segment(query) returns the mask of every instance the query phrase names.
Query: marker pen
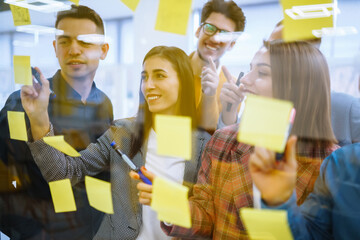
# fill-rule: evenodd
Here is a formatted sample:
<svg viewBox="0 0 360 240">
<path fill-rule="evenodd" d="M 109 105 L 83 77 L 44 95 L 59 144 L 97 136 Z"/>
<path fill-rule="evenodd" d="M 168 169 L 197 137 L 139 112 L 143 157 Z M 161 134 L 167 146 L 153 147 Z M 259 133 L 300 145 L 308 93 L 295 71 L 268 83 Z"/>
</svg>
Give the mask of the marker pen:
<svg viewBox="0 0 360 240">
<path fill-rule="evenodd" d="M 40 84 L 41 87 L 42 85 L 42 83 L 40 79 L 40 75 L 39 73 L 35 68 L 31 67 L 32 74 L 34 77 L 36 81 L 36 82 Z M 54 97 L 56 97 L 56 95 L 52 89 L 50 89 L 50 94 L 53 94 Z"/>
<path fill-rule="evenodd" d="M 236 85 L 239 86 L 240 85 L 240 81 L 243 76 L 244 76 L 244 72 L 240 72 L 240 73 L 236 82 Z M 233 103 L 227 103 L 227 106 L 226 111 L 229 112 L 231 108 L 232 104 Z"/>
<path fill-rule="evenodd" d="M 120 148 L 116 143 L 115 141 L 112 141 L 110 145 L 122 158 L 132 170 L 139 174 L 141 180 L 145 183 L 149 185 L 152 185 L 152 182 L 142 173 L 140 168 L 137 168 L 134 164 L 128 157 L 128 156 L 121 152 Z"/>
<path fill-rule="evenodd" d="M 288 128 L 285 135 L 284 142 L 285 140 L 285 146 L 287 141 L 287 140 L 291 132 L 293 126 L 296 113 L 295 107 L 294 109 L 293 107 L 290 113 L 290 116 L 289 121 Z M 275 161 L 279 161 L 283 159 L 284 155 L 284 153 L 276 153 L 275 159 L 277 160 Z"/>
</svg>

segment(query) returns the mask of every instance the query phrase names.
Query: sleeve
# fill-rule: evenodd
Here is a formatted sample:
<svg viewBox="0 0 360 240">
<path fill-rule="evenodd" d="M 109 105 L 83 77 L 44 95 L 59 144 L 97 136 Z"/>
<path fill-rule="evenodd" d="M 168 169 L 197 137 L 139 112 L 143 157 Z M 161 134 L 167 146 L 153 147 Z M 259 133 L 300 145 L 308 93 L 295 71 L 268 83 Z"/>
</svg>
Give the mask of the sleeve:
<svg viewBox="0 0 360 240">
<path fill-rule="evenodd" d="M 202 163 L 198 175 L 198 179 L 196 183 L 193 188 L 193 196 L 189 200 L 192 224 L 192 228 L 188 229 L 173 225 L 174 226 L 167 226 L 162 222 L 162 228 L 165 233 L 170 236 L 177 237 L 190 237 L 194 236 L 201 237 L 211 237 L 213 230 L 213 224 L 215 216 L 214 210 L 213 199 L 212 183 L 211 164 L 211 153 L 213 138 L 206 145 L 202 157 Z"/>
<path fill-rule="evenodd" d="M 321 172 L 315 184 L 314 190 L 300 207 L 297 207 L 295 193 L 285 204 L 275 207 L 270 207 L 263 203 L 262 206 L 269 209 L 284 209 L 288 211 L 288 220 L 294 239 L 299 240 L 308 240 L 312 239 L 316 240 L 327 239 L 332 239 L 332 220 L 331 216 L 332 212 L 332 199 L 328 187 L 327 176 L 325 175 L 336 176 L 333 168 L 328 168 L 328 166 L 331 156 L 325 160 L 321 168 Z"/>
<path fill-rule="evenodd" d="M 355 98 L 355 99 L 352 104 L 350 112 L 350 122 L 351 136 L 352 134 L 351 139 L 353 143 L 358 142 L 360 142 L 360 98 Z"/>
<path fill-rule="evenodd" d="M 93 176 L 100 172 L 108 165 L 110 156 L 110 139 L 111 133 L 109 128 L 96 142 L 91 144 L 84 150 L 80 152 L 81 156 L 79 157 L 70 157 L 50 146 L 45 143 L 42 139 L 34 142 L 27 142 L 34 159 L 46 181 L 51 181 L 69 178 L 73 185 L 84 179 L 86 175 Z M 53 128 L 51 125 L 49 136 L 54 135 Z"/>
</svg>

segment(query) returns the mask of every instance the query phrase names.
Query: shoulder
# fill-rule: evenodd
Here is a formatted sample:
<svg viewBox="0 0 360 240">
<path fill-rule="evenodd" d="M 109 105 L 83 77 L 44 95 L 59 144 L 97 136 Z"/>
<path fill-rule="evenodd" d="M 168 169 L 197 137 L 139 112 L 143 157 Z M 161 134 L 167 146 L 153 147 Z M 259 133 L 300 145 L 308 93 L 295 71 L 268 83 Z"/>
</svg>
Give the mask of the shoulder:
<svg viewBox="0 0 360 240">
<path fill-rule="evenodd" d="M 6 101 L 4 106 L 3 109 L 4 110 L 19 110 L 19 111 L 23 109 L 22 107 L 20 94 L 20 90 L 18 90 L 10 94 L 10 95 Z"/>
<path fill-rule="evenodd" d="M 133 130 L 135 123 L 135 118 L 127 118 L 123 119 L 118 119 L 113 121 L 113 126 L 117 128 L 122 128 L 126 129 L 130 130 L 128 131 Z"/>
<path fill-rule="evenodd" d="M 227 159 L 231 159 L 232 158 L 226 156 L 229 154 L 231 154 L 231 152 L 237 152 L 242 155 L 243 154 L 251 151 L 252 147 L 252 146 L 242 143 L 238 142 L 237 139 L 238 128 L 238 124 L 234 124 L 217 130 L 211 138 L 209 142 L 207 147 L 209 151 L 216 155 L 220 155 L 218 157 L 225 160 Z"/>
<path fill-rule="evenodd" d="M 331 91 L 331 106 L 340 108 L 349 107 L 355 102 L 355 103 L 360 101 L 359 99 L 355 97 L 345 93 Z"/>
<path fill-rule="evenodd" d="M 345 180 L 354 181 L 354 177 L 358 179 L 358 172 L 360 168 L 360 143 L 354 143 L 356 144 L 347 145 L 341 148 L 340 148 L 335 151 L 325 159 L 322 166 L 322 170 L 324 174 L 329 176 L 333 176 L 337 179 Z"/>
</svg>

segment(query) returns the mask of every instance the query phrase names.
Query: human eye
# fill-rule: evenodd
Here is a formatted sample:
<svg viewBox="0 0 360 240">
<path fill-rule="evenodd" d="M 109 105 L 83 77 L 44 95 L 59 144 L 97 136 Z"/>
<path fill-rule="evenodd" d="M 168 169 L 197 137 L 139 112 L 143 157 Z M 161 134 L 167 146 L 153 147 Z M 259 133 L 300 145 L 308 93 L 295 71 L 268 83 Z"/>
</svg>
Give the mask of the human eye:
<svg viewBox="0 0 360 240">
<path fill-rule="evenodd" d="M 167 78 L 166 77 L 166 75 L 162 73 L 157 73 L 156 76 L 156 78 L 161 79 Z"/>
<path fill-rule="evenodd" d="M 65 46 L 63 45 L 69 45 L 70 43 L 70 39 L 66 38 L 61 38 L 58 40 L 58 44 Z"/>
<path fill-rule="evenodd" d="M 90 47 L 94 45 L 94 44 L 84 41 L 78 41 L 80 45 L 84 46 L 85 47 Z"/>
<path fill-rule="evenodd" d="M 270 74 L 267 70 L 259 69 L 258 72 L 259 77 L 265 77 L 270 75 Z"/>
<path fill-rule="evenodd" d="M 142 75 L 141 73 L 141 81 L 146 81 L 148 78 L 147 74 L 143 73 Z"/>
</svg>

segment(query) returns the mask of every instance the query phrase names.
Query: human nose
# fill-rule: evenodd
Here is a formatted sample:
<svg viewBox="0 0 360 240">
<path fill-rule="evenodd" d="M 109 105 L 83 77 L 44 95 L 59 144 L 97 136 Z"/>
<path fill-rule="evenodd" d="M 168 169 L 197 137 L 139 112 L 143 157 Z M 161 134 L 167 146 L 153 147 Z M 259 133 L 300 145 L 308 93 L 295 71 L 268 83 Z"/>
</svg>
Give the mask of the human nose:
<svg viewBox="0 0 360 240">
<path fill-rule="evenodd" d="M 144 93 L 150 90 L 150 89 L 154 89 L 155 87 L 155 85 L 153 79 L 150 77 L 148 77 L 145 81 L 144 79 L 142 83 L 143 87 L 143 91 Z"/>
<path fill-rule="evenodd" d="M 240 82 L 245 85 L 245 86 L 250 85 L 254 82 L 253 81 L 252 71 L 247 72 L 241 79 Z"/>
<path fill-rule="evenodd" d="M 79 41 L 74 40 L 72 41 L 71 42 L 70 48 L 69 50 L 69 54 L 72 55 L 77 55 L 81 54 L 81 47 L 78 42 Z"/>
</svg>

